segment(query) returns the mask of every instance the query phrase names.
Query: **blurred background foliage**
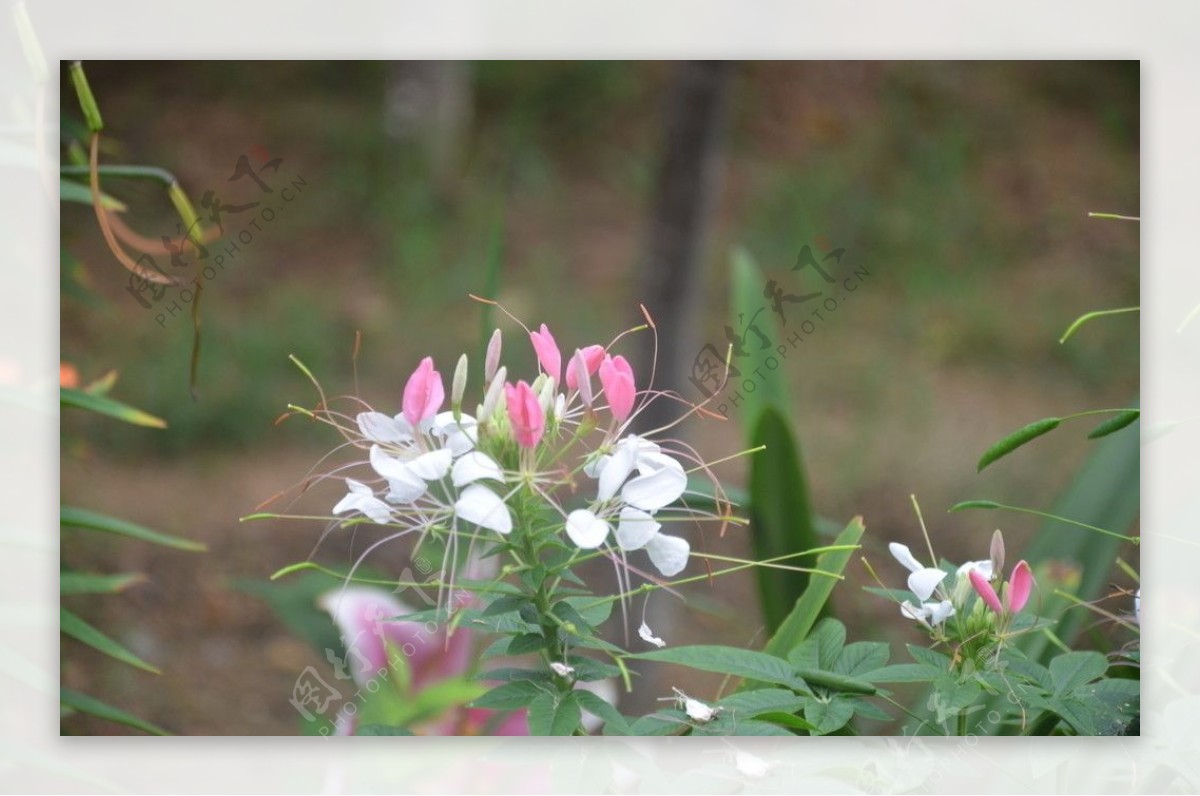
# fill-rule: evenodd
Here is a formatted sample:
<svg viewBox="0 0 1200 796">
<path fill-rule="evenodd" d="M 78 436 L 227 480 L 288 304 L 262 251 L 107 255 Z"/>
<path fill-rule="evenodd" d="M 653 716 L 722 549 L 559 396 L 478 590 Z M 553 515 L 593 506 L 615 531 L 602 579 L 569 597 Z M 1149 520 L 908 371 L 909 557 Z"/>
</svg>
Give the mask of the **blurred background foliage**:
<svg viewBox="0 0 1200 796">
<path fill-rule="evenodd" d="M 63 205 L 62 355 L 87 381 L 117 368 L 122 399 L 168 421 L 166 430 L 118 429 L 82 414 L 63 417 L 63 491 L 75 502 L 206 543 L 208 555 L 171 557 L 155 549 L 73 549 L 63 554 L 149 575 L 146 581 L 80 615 L 107 628 L 125 627 L 120 642 L 165 670 L 152 690 L 87 648 L 64 648 L 63 684 L 112 699 L 174 733 L 295 733 L 299 721 L 287 698 L 300 671 L 325 659 L 295 635 L 255 588 L 239 588 L 312 553 L 321 524 L 237 522 L 260 502 L 299 481 L 336 442 L 324 429 L 293 420 L 274 425 L 288 402 L 311 403 L 311 388 L 286 357 L 301 357 L 332 394 L 357 393 L 375 406 L 394 411 L 404 379 L 420 356 L 433 354 L 447 375 L 460 350 L 477 351 L 482 311 L 465 294 L 488 292 L 488 261 L 499 229 L 503 253 L 496 297 L 528 323 L 548 322 L 564 348 L 605 339 L 640 320 L 640 266 L 662 153 L 665 102 L 677 66 L 669 63 L 89 63 L 87 72 L 106 120 L 106 163 L 155 163 L 171 169 L 196 202 L 209 189 L 229 203 L 247 195 L 228 181 L 239 155 L 261 151 L 283 160 L 278 173 L 308 183 L 207 287 L 197 400 L 187 390 L 191 327 L 185 312 L 160 323 L 125 292 L 126 274 L 109 256 L 88 206 Z M 884 548 L 888 540 L 919 541 L 907 495 L 917 493 L 942 556 L 981 559 L 993 527 L 1003 527 L 1013 561 L 1039 525 L 1032 518 L 987 513 L 943 514 L 959 500 L 987 497 L 1049 509 L 1093 448 L 1082 435 L 1054 433 L 977 475 L 974 462 L 993 441 L 1037 417 L 1129 403 L 1138 388 L 1137 316 L 1092 323 L 1064 346 L 1055 342 L 1071 320 L 1090 310 L 1138 303 L 1138 226 L 1087 219 L 1088 210 L 1139 214 L 1139 72 L 1137 63 L 761 63 L 737 64 L 729 74 L 713 197 L 700 264 L 703 305 L 686 346 L 725 345 L 731 251 L 743 246 L 766 277 L 794 289 L 799 247 L 846 248 L 846 263 L 869 268 L 870 278 L 784 362 L 790 422 L 802 444 L 810 501 L 819 515 L 839 521 L 864 515 L 866 556 L 899 581 Z M 760 644 L 756 583 L 736 575 L 693 592 L 697 611 L 681 614 L 670 641 Z M 915 641 L 890 604 L 861 593 L 862 569 L 854 561 L 833 599 L 853 638 Z M 173 234 L 176 220 L 154 185 L 106 179 L 105 190 L 128 205 L 126 220 L 145 235 Z M 740 417 L 727 423 L 690 421 L 683 432 L 713 458 L 746 445 Z M 692 545 L 743 556 L 752 550 L 744 534 L 706 531 Z M 370 540 L 331 536 L 314 555 L 344 565 Z M 506 325 L 506 357 L 533 372 L 535 359 L 514 326 Z M 295 504 L 302 513 L 325 513 L 339 491 L 322 484 Z M 729 486 L 746 486 L 744 460 L 719 469 Z M 73 94 L 63 84 L 63 117 L 79 117 Z M 374 560 L 381 569 L 404 566 L 396 552 Z M 75 732 L 112 731 L 79 717 Z M 357 364 L 352 360 L 356 330 L 364 336 Z"/>
</svg>

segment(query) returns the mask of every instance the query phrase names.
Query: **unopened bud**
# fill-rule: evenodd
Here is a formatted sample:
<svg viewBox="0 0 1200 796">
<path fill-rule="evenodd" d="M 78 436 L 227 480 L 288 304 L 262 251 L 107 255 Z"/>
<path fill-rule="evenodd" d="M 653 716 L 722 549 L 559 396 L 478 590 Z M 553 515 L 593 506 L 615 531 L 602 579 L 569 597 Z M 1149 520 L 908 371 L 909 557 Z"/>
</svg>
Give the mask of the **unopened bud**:
<svg viewBox="0 0 1200 796">
<path fill-rule="evenodd" d="M 485 381 L 490 383 L 498 370 L 502 346 L 502 338 L 501 331 L 497 328 L 493 333 L 488 344 L 485 359 L 484 377 Z"/>
<path fill-rule="evenodd" d="M 1001 578 L 1003 568 L 1005 561 L 1005 550 L 1004 543 L 1001 531 L 998 528 L 994 533 L 991 541 L 990 550 L 990 557 L 992 565 L 993 578 Z"/>
<path fill-rule="evenodd" d="M 545 416 L 550 416 L 555 402 L 555 379 L 546 375 L 541 384 L 537 386 L 539 403 Z"/>
<path fill-rule="evenodd" d="M 468 358 L 465 353 L 460 356 L 453 376 L 451 394 L 451 406 L 454 413 L 454 417 L 457 422 L 461 417 L 461 406 L 467 382 L 468 374 Z"/>
<path fill-rule="evenodd" d="M 577 349 L 569 365 L 572 369 L 580 397 L 586 407 L 591 409 L 594 399 L 590 377 L 587 370 L 587 364 L 583 352 Z"/>
<path fill-rule="evenodd" d="M 477 420 L 481 423 L 491 418 L 495 413 L 500 400 L 503 395 L 503 389 L 507 375 L 505 367 L 501 366 L 494 375 L 487 391 Z"/>
</svg>

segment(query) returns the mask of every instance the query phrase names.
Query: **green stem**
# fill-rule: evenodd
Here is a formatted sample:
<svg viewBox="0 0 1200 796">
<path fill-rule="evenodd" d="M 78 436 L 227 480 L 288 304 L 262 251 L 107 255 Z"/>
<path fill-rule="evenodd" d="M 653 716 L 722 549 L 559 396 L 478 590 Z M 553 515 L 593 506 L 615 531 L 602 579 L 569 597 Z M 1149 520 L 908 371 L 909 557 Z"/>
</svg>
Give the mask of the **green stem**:
<svg viewBox="0 0 1200 796">
<path fill-rule="evenodd" d="M 986 503 L 987 505 L 960 505 L 964 508 L 979 508 L 1002 509 L 1028 514 L 1054 520 L 1086 529 L 1124 541 L 1129 541 L 1136 545 L 1140 543 L 1140 536 L 1130 536 L 1068 518 L 1033 509 L 1002 504 L 994 501 L 971 501 L 971 503 Z M 955 506 L 952 511 L 960 507 Z"/>
<path fill-rule="evenodd" d="M 107 177 L 141 179 L 149 179 L 163 182 L 168 187 L 177 182 L 175 176 L 163 168 L 151 166 L 121 165 L 107 165 L 98 167 L 99 175 Z M 86 176 L 90 174 L 90 168 L 86 166 L 60 166 L 60 174 L 71 176 Z"/>
<path fill-rule="evenodd" d="M 1082 315 L 1073 322 L 1070 325 L 1059 339 L 1060 344 L 1064 343 L 1083 325 L 1093 319 L 1107 316 L 1141 311 L 1139 306 L 1089 312 Z"/>
</svg>

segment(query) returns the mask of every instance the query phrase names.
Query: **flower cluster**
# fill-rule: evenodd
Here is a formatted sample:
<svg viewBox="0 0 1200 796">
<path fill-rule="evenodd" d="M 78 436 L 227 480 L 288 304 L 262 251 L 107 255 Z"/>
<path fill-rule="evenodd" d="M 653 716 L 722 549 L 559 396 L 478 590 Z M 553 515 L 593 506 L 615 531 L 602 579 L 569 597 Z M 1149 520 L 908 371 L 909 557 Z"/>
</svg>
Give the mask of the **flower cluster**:
<svg viewBox="0 0 1200 796">
<path fill-rule="evenodd" d="M 473 415 L 463 410 L 469 363 L 465 354 L 457 361 L 447 410 L 445 384 L 431 357 L 424 358 L 409 377 L 403 391 L 400 412 L 393 416 L 376 410 L 362 411 L 341 428 L 353 445 L 367 451 L 368 478 L 345 478 L 347 492 L 332 509 L 335 515 L 360 515 L 377 524 L 400 527 L 399 534 L 444 535 L 451 545 L 464 535 L 474 540 L 489 532 L 505 538 L 519 530 L 523 533 L 561 532 L 578 551 L 597 551 L 621 563 L 629 553 L 643 549 L 659 573 L 669 578 L 685 570 L 691 550 L 687 539 L 661 532 L 665 522 L 711 517 L 715 514 L 679 505 L 688 490 L 688 464 L 704 467 L 689 447 L 628 432 L 630 425 L 653 391 L 639 392 L 632 366 L 624 357 L 599 344 L 580 347 L 566 361 L 551 331 L 544 324 L 528 336 L 541 371 L 531 380 L 512 380 L 501 362 L 502 338 L 498 329 L 488 345 L 484 368 L 485 392 Z"/>
<path fill-rule="evenodd" d="M 909 573 L 907 581 L 908 589 L 917 599 L 917 604 L 905 599 L 899 606 L 902 615 L 919 623 L 939 635 L 944 635 L 942 628 L 950 618 L 966 614 L 972 593 L 978 596 L 977 606 L 989 608 L 1001 622 L 1007 622 L 1027 605 L 1034 583 L 1029 564 L 1023 560 L 1014 567 L 1011 576 L 998 593 L 993 583 L 1001 577 L 1004 560 L 1004 543 L 999 530 L 994 533 L 988 559 L 967 562 L 955 569 L 953 587 L 947 588 L 945 582 L 951 572 L 941 568 L 922 564 L 906 545 L 894 542 L 889 544 L 889 552 Z"/>
</svg>

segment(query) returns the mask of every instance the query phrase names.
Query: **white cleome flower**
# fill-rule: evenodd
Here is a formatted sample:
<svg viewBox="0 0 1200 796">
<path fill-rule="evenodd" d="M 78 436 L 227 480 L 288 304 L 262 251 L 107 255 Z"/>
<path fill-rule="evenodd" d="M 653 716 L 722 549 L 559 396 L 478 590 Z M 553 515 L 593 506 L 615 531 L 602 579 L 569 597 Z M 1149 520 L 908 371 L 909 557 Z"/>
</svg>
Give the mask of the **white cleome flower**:
<svg viewBox="0 0 1200 796">
<path fill-rule="evenodd" d="M 391 509 L 385 502 L 375 497 L 374 491 L 366 485 L 353 479 L 346 478 L 345 482 L 349 491 L 347 495 L 342 498 L 333 509 L 333 514 L 339 514 L 349 511 L 357 511 L 367 516 L 374 522 L 380 524 L 387 524 L 392 518 Z"/>
<path fill-rule="evenodd" d="M 908 585 L 910 590 L 920 601 L 928 601 L 947 574 L 943 570 L 924 566 L 916 560 L 907 546 L 899 543 L 891 542 L 889 546 L 889 550 L 899 563 L 909 570 Z"/>
<path fill-rule="evenodd" d="M 569 538 L 581 549 L 595 549 L 601 546 L 607 538 L 610 530 L 610 525 L 604 520 L 596 516 L 592 511 L 585 509 L 577 509 L 569 514 L 566 521 L 566 532 Z"/>
<path fill-rule="evenodd" d="M 938 602 L 926 602 L 919 606 L 915 606 L 907 600 L 901 604 L 901 614 L 926 626 L 937 626 L 955 614 L 955 609 L 949 599 Z"/>
<path fill-rule="evenodd" d="M 666 647 L 666 642 L 662 639 L 655 636 L 652 630 L 644 621 L 639 628 L 638 633 L 641 639 L 659 648 Z"/>
<path fill-rule="evenodd" d="M 485 528 L 506 535 L 512 532 L 512 517 L 502 498 L 486 487 L 478 484 L 470 484 L 460 494 L 454 506 L 455 512 L 459 518 Z"/>
</svg>

